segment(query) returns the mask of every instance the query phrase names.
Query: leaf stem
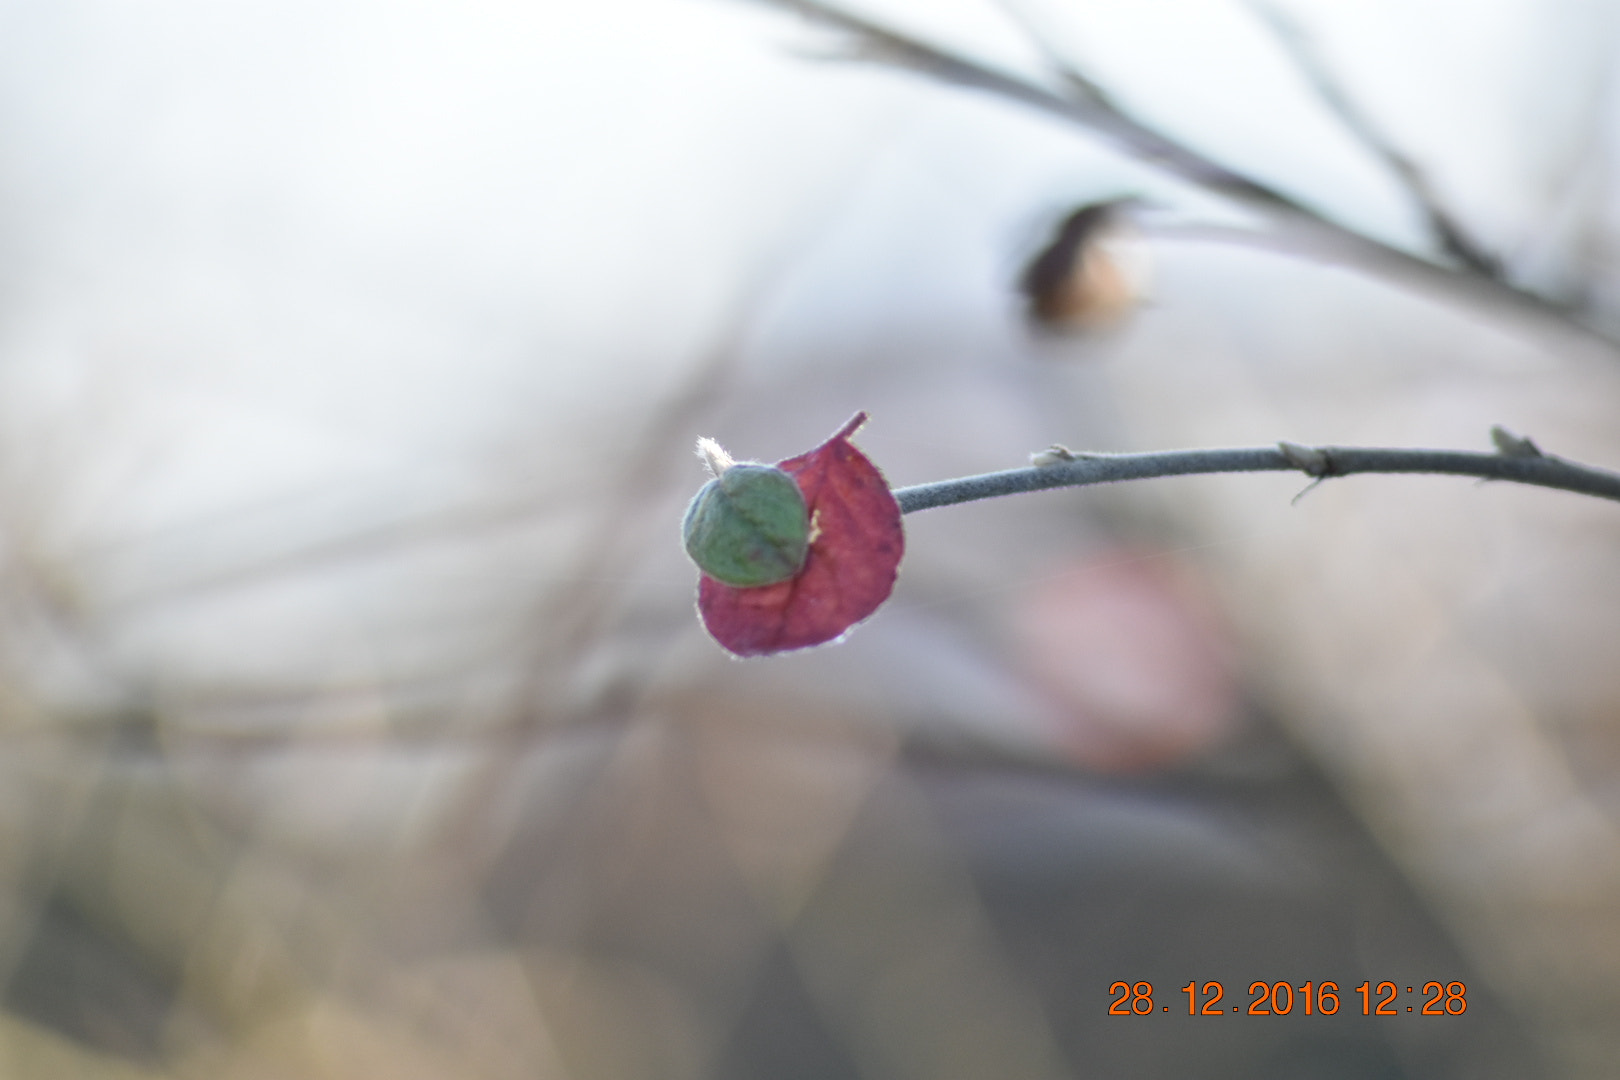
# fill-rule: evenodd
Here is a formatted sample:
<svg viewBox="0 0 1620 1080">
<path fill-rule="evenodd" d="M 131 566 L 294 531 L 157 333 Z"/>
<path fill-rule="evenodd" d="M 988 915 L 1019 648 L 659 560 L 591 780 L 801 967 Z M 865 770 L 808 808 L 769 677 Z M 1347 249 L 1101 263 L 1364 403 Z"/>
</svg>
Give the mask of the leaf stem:
<svg viewBox="0 0 1620 1080">
<path fill-rule="evenodd" d="M 903 513 L 1031 491 L 1179 475 L 1297 470 L 1318 480 L 1360 473 L 1459 475 L 1540 486 L 1620 501 L 1620 473 L 1572 462 L 1552 455 L 1491 453 L 1448 450 L 1347 447 L 1301 447 L 1291 443 L 1274 447 L 1201 449 L 1124 454 L 1075 454 L 1074 460 L 941 481 L 897 489 L 893 492 Z"/>
</svg>

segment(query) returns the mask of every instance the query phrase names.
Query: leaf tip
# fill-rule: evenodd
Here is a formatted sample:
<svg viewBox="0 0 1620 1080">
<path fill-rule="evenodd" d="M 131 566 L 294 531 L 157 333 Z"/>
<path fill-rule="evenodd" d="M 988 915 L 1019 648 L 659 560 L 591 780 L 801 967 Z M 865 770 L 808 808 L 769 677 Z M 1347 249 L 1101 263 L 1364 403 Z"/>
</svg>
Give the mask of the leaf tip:
<svg viewBox="0 0 1620 1080">
<path fill-rule="evenodd" d="M 862 427 L 868 422 L 868 415 L 866 411 L 862 410 L 854 414 L 834 435 L 834 439 L 848 440 Z"/>
</svg>

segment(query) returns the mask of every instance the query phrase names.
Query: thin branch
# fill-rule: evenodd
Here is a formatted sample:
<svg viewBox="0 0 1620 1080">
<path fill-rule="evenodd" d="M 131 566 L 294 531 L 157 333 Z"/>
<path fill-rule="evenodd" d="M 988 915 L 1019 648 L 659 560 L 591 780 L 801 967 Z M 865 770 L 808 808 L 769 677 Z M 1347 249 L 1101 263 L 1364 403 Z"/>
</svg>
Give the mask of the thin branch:
<svg viewBox="0 0 1620 1080">
<path fill-rule="evenodd" d="M 757 3 L 793 11 L 804 17 L 854 34 L 859 45 L 841 58 L 871 61 L 918 72 L 943 82 L 987 92 L 1051 113 L 1092 130 L 1129 154 L 1242 204 L 1315 216 L 1313 212 L 1280 191 L 1245 176 L 1165 136 L 1128 115 L 1101 86 L 1048 50 L 1043 50 L 1070 94 L 1065 95 L 985 66 L 818 0 L 753 0 Z M 1359 240 L 1361 236 L 1341 229 Z"/>
<path fill-rule="evenodd" d="M 1504 275 L 1500 261 L 1472 238 L 1459 220 L 1449 210 L 1422 168 L 1387 137 L 1341 85 L 1309 34 L 1294 19 L 1264 0 L 1253 0 L 1247 5 L 1267 27 L 1324 104 L 1366 149 L 1381 159 L 1401 183 L 1426 220 L 1434 240 L 1442 250 L 1475 273 L 1500 281 Z"/>
<path fill-rule="evenodd" d="M 1056 65 L 1066 93 L 998 71 L 820 0 L 752 0 L 854 35 L 857 45 L 847 56 L 916 72 L 941 82 L 980 91 L 1053 115 L 1092 132 L 1121 151 L 1216 194 L 1261 218 L 1277 236 L 1276 246 L 1394 280 L 1448 292 L 1488 309 L 1508 310 L 1613 349 L 1620 341 L 1574 308 L 1517 287 L 1473 262 L 1451 267 L 1424 259 L 1341 225 L 1276 188 L 1242 174 L 1161 133 L 1129 114 L 1100 85 L 1035 41 Z"/>
<path fill-rule="evenodd" d="M 1497 453 L 1446 450 L 1345 447 L 1307 447 L 1285 442 L 1273 447 L 1186 450 L 1128 454 L 1068 454 L 1052 463 L 901 488 L 894 492 L 903 513 L 1025 492 L 1170 476 L 1240 472 L 1297 471 L 1319 480 L 1361 473 L 1456 475 L 1540 486 L 1620 501 L 1620 474 L 1541 453 L 1530 441 L 1504 432 Z M 1041 459 L 1051 460 L 1050 450 Z"/>
</svg>

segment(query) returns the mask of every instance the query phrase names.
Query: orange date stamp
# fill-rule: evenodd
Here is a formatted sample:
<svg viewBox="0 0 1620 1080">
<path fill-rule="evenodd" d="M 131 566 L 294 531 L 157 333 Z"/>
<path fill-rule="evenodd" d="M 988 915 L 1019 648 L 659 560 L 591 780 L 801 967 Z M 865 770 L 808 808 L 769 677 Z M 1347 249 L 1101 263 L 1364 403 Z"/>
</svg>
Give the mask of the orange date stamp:
<svg viewBox="0 0 1620 1080">
<path fill-rule="evenodd" d="M 1225 1006 L 1226 990 L 1222 981 L 1192 981 L 1175 991 L 1187 995 L 1186 1009 L 1189 1016 L 1217 1016 L 1228 1015 L 1273 1016 L 1294 1014 L 1329 1016 L 1339 1013 L 1346 1000 L 1350 1011 L 1365 1016 L 1395 1016 L 1405 1014 L 1432 1016 L 1462 1015 L 1467 1009 L 1465 983 L 1431 981 L 1402 987 L 1397 983 L 1385 981 L 1374 984 L 1369 980 L 1344 992 L 1336 981 L 1298 983 L 1254 981 L 1249 986 L 1247 1008 L 1241 1003 Z M 1170 1004 L 1155 1005 L 1153 983 L 1116 981 L 1109 986 L 1109 1016 L 1144 1016 L 1172 1011 Z"/>
</svg>

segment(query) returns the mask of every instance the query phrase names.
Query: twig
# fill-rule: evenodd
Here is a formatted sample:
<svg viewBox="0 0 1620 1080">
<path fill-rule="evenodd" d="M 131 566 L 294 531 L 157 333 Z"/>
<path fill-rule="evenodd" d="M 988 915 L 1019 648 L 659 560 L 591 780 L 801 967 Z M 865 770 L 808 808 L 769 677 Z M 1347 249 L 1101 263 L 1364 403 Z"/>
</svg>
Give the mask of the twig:
<svg viewBox="0 0 1620 1080">
<path fill-rule="evenodd" d="M 1392 171 L 1425 218 L 1436 243 L 1445 252 L 1473 272 L 1499 281 L 1503 276 L 1501 262 L 1474 239 L 1447 207 L 1422 168 L 1381 131 L 1338 81 L 1310 36 L 1297 22 L 1265 0 L 1250 0 L 1248 6 L 1267 27 L 1327 108 L 1337 117 L 1343 126 Z"/>
<path fill-rule="evenodd" d="M 1074 454 L 1070 460 L 901 488 L 894 492 L 903 513 L 1023 492 L 1180 475 L 1274 471 L 1299 471 L 1318 480 L 1360 473 L 1459 475 L 1546 487 L 1620 501 L 1620 474 L 1541 453 L 1507 452 L 1488 453 L 1448 450 L 1324 446 L 1312 448 L 1284 442 L 1273 447 L 1206 449 L 1127 454 Z"/>
<path fill-rule="evenodd" d="M 1056 67 L 1067 94 L 998 71 L 819 0 L 752 0 L 852 34 L 859 45 L 847 56 L 917 72 L 941 82 L 985 92 L 1056 116 L 1088 130 L 1133 157 L 1193 183 L 1256 215 L 1270 226 L 1270 245 L 1394 280 L 1450 292 L 1485 307 L 1516 312 L 1613 349 L 1620 341 L 1577 309 L 1510 284 L 1479 260 L 1460 259 L 1460 265 L 1448 266 L 1420 258 L 1341 225 L 1281 191 L 1227 167 L 1139 122 L 1095 82 L 1036 41 Z"/>
</svg>

